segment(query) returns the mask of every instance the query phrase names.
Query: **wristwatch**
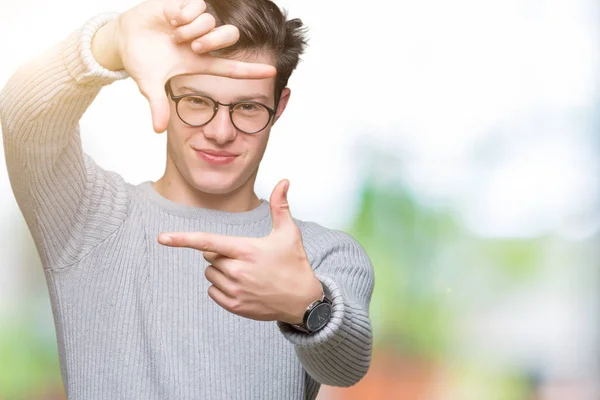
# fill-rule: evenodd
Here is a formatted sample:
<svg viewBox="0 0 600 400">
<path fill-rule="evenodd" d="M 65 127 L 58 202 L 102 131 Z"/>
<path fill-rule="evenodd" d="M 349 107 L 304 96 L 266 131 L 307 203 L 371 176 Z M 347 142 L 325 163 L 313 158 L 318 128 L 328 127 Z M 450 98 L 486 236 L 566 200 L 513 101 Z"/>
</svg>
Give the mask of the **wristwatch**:
<svg viewBox="0 0 600 400">
<path fill-rule="evenodd" d="M 327 294 L 324 287 L 322 298 L 311 303 L 307 308 L 304 314 L 303 319 L 301 324 L 292 324 L 293 327 L 303 332 L 311 334 L 323 328 L 331 318 L 332 310 L 332 300 L 328 293 Z"/>
</svg>

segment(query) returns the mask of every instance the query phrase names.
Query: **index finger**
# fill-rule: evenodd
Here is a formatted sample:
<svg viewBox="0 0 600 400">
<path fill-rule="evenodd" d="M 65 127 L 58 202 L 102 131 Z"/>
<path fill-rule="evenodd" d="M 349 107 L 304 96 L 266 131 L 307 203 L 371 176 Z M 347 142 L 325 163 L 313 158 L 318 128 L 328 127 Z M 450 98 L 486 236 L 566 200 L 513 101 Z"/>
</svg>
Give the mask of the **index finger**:
<svg viewBox="0 0 600 400">
<path fill-rule="evenodd" d="M 202 66 L 202 74 L 222 76 L 224 77 L 242 79 L 263 79 L 272 77 L 276 75 L 276 70 L 274 66 L 265 64 L 245 62 L 234 60 L 210 56 L 204 59 L 204 63 Z"/>
<path fill-rule="evenodd" d="M 243 247 L 244 242 L 244 238 L 203 232 L 175 232 L 171 233 L 162 233 L 157 240 L 162 244 L 174 247 L 184 247 L 191 248 L 202 251 L 206 251 L 220 254 L 229 258 L 236 258 L 239 253 L 239 249 Z"/>
</svg>

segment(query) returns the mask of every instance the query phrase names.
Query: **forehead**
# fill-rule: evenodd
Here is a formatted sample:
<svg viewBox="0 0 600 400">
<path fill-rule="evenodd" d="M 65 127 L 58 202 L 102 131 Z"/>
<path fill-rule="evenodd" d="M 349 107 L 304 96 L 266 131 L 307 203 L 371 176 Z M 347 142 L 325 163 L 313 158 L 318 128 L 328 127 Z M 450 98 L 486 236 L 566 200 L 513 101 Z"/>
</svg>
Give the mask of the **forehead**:
<svg viewBox="0 0 600 400">
<path fill-rule="evenodd" d="M 209 95 L 222 102 L 231 102 L 238 98 L 252 96 L 261 95 L 269 99 L 273 99 L 275 87 L 275 77 L 263 79 L 238 79 L 212 75 L 198 74 L 182 75 L 176 76 L 171 79 L 171 86 L 175 94 L 181 94 L 188 91 L 181 89 L 185 87 L 192 88 Z M 273 57 L 268 52 L 257 52 L 253 53 L 248 53 L 227 57 L 228 59 L 238 61 L 275 65 Z"/>
</svg>

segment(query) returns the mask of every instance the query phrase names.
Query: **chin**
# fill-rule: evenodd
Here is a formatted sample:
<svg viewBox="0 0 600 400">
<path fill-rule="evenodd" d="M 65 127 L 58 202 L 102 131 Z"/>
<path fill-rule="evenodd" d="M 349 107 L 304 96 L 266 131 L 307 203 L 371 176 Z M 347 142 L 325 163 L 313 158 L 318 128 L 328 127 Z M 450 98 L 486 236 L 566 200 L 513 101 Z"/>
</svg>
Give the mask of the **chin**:
<svg viewBox="0 0 600 400">
<path fill-rule="evenodd" d="M 222 174 L 208 174 L 202 173 L 195 176 L 191 176 L 190 184 L 199 191 L 205 193 L 215 195 L 222 195 L 230 193 L 238 189 L 240 185 L 236 184 L 236 180 Z"/>
</svg>

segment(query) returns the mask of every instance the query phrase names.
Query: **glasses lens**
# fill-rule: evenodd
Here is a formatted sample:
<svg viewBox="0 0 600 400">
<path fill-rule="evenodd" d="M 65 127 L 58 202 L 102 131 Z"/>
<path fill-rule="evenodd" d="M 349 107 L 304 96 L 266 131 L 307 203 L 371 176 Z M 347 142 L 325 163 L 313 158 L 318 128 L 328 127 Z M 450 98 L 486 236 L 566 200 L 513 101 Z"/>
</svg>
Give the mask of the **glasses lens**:
<svg viewBox="0 0 600 400">
<path fill-rule="evenodd" d="M 195 96 L 187 96 L 182 98 L 179 102 L 177 111 L 181 119 L 188 124 L 198 126 L 206 124 L 213 117 L 215 105 L 211 99 L 203 96 L 193 95 Z"/>
<path fill-rule="evenodd" d="M 270 114 L 267 108 L 262 104 L 251 102 L 246 102 L 244 103 L 239 103 L 233 108 L 232 117 L 233 122 L 237 129 L 247 133 L 256 133 L 264 129 L 268 125 L 270 118 Z"/>
</svg>

